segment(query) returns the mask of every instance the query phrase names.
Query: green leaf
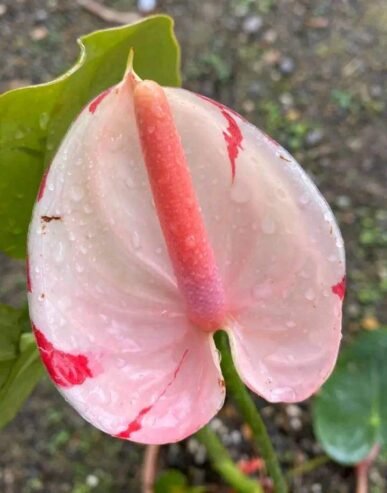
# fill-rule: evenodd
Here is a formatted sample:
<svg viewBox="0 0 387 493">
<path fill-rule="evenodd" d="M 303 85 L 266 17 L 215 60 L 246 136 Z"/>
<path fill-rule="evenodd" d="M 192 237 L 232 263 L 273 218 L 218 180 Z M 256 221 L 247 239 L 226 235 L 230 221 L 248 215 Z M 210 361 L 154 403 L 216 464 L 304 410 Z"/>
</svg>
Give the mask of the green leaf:
<svg viewBox="0 0 387 493">
<path fill-rule="evenodd" d="M 180 59 L 179 48 L 173 32 L 173 22 L 171 18 L 162 15 L 147 18 L 128 26 L 98 31 L 82 37 L 79 41 L 81 52 L 77 63 L 66 73 L 50 83 L 13 90 L 0 96 L 0 225 L 0 250 L 19 259 L 25 255 L 26 236 L 33 205 L 44 168 L 51 159 L 69 126 L 85 104 L 102 91 L 120 81 L 124 73 L 130 47 L 135 51 L 134 69 L 142 78 L 153 79 L 163 85 L 177 86 L 180 82 L 179 69 Z"/>
<path fill-rule="evenodd" d="M 19 321 L 22 313 L 18 310 L 6 305 L 0 305 L 0 363 L 8 362 L 16 358 L 18 353 L 18 345 L 21 329 Z"/>
<path fill-rule="evenodd" d="M 4 426 L 12 420 L 43 374 L 43 368 L 33 335 L 25 333 L 20 337 L 19 352 L 19 356 L 13 361 L 6 378 L 1 385 L 0 390 L 0 428 Z"/>
<path fill-rule="evenodd" d="M 166 471 L 160 475 L 155 485 L 155 493 L 164 493 L 168 492 L 175 493 L 182 493 L 186 491 L 187 481 L 186 477 L 179 471 L 173 469 Z"/>
<path fill-rule="evenodd" d="M 345 464 L 356 464 L 365 459 L 374 445 L 378 444 L 387 452 L 387 329 L 381 329 L 376 331 L 361 334 L 354 343 L 343 351 L 339 359 L 336 369 L 314 402 L 313 413 L 314 429 L 319 440 L 328 455 L 338 462 Z"/>
<path fill-rule="evenodd" d="M 9 360 L 11 361 L 0 361 L 0 390 L 4 384 L 7 380 L 13 365 L 13 360 Z M 1 402 L 0 404 L 0 414 L 1 412 Z"/>
<path fill-rule="evenodd" d="M 188 484 L 187 479 L 184 474 L 177 470 L 169 469 L 161 474 L 158 478 L 155 485 L 155 493 L 204 493 L 204 487 L 189 487 Z"/>
<path fill-rule="evenodd" d="M 34 387 L 42 374 L 42 367 L 34 338 L 30 331 L 30 325 L 27 308 L 17 309 L 4 305 L 0 305 L 0 428 L 10 421 L 15 415 L 22 404 Z"/>
</svg>

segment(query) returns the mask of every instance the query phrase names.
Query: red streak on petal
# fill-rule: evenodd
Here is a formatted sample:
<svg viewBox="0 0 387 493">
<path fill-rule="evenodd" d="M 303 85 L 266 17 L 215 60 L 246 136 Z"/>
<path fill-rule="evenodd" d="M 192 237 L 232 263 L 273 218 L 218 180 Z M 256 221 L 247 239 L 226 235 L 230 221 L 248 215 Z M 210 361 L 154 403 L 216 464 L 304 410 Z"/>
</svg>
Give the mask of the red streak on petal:
<svg viewBox="0 0 387 493">
<path fill-rule="evenodd" d="M 229 158 L 231 163 L 232 177 L 232 182 L 235 177 L 235 163 L 238 156 L 240 150 L 243 150 L 242 144 L 243 140 L 243 136 L 241 131 L 234 117 L 235 116 L 240 118 L 244 120 L 239 114 L 227 107 L 222 104 L 207 97 L 202 95 L 198 95 L 198 96 L 214 105 L 220 109 L 223 117 L 227 120 L 228 124 L 227 130 L 222 132 L 225 140 L 227 144 L 227 149 Z"/>
<path fill-rule="evenodd" d="M 80 385 L 88 378 L 94 377 L 88 365 L 88 358 L 82 354 L 76 355 L 70 354 L 54 348 L 53 344 L 48 341 L 42 332 L 38 330 L 33 323 L 32 326 L 40 353 L 43 361 L 52 380 L 59 386 L 65 388 L 69 388 L 76 385 Z"/>
<path fill-rule="evenodd" d="M 123 431 L 116 435 L 116 437 L 125 439 L 129 439 L 132 433 L 139 431 L 142 427 L 142 420 L 145 415 L 151 410 L 153 406 L 150 406 L 143 408 L 138 414 L 136 418 L 128 425 L 127 429 Z"/>
<path fill-rule="evenodd" d="M 26 261 L 26 278 L 27 288 L 28 292 L 32 292 L 31 282 L 30 271 L 29 258 L 27 254 Z"/>
<path fill-rule="evenodd" d="M 175 370 L 172 378 L 160 395 L 157 398 L 154 403 L 146 407 L 141 410 L 133 421 L 129 423 L 128 427 L 123 431 L 114 436 L 125 439 L 129 439 L 134 432 L 141 430 L 142 426 L 142 421 L 145 415 L 149 413 L 161 398 L 164 396 L 175 380 L 189 351 L 190 350 L 186 349 L 183 354 L 179 363 Z"/>
<path fill-rule="evenodd" d="M 340 282 L 339 282 L 331 288 L 333 293 L 337 295 L 341 300 L 343 300 L 345 295 L 346 289 L 346 276 L 344 276 Z"/>
<path fill-rule="evenodd" d="M 235 177 L 235 163 L 239 153 L 239 150 L 243 150 L 242 146 L 243 136 L 240 129 L 235 120 L 231 114 L 224 110 L 222 112 L 223 116 L 227 119 L 228 123 L 227 131 L 223 132 L 224 137 L 227 144 L 227 149 L 229 157 L 231 163 L 232 173 L 232 181 Z"/>
<path fill-rule="evenodd" d="M 97 96 L 90 104 L 89 106 L 89 110 L 93 115 L 97 109 L 99 105 L 102 101 L 109 93 L 111 89 L 112 88 L 108 88 Z"/>
<path fill-rule="evenodd" d="M 47 177 L 49 169 L 48 167 L 44 172 L 41 180 L 39 188 L 37 197 L 37 201 L 38 201 L 43 197 L 46 185 Z"/>
</svg>

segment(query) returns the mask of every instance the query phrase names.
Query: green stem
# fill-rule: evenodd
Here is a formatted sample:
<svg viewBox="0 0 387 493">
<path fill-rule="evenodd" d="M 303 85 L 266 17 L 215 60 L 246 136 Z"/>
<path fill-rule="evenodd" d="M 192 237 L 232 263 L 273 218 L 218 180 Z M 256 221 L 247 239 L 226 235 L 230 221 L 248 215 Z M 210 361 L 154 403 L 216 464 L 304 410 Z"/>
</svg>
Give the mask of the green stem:
<svg viewBox="0 0 387 493">
<path fill-rule="evenodd" d="M 239 470 L 230 457 L 227 451 L 215 433 L 208 427 L 203 427 L 196 435 L 197 439 L 205 446 L 210 460 L 214 468 L 227 483 L 239 493 L 264 493 L 259 483 L 249 478 Z"/>
<path fill-rule="evenodd" d="M 305 462 L 297 466 L 290 470 L 287 474 L 288 478 L 292 479 L 292 478 L 306 474 L 311 472 L 325 464 L 331 460 L 327 455 L 322 455 L 317 457 L 316 457 Z"/>
<path fill-rule="evenodd" d="M 241 380 L 235 368 L 232 358 L 226 334 L 223 332 L 218 332 L 215 337 L 217 346 L 221 353 L 221 366 L 226 385 L 227 391 L 235 401 L 245 421 L 249 424 L 261 454 L 264 460 L 269 474 L 274 484 L 274 489 L 275 493 L 287 493 L 288 490 L 286 482 L 281 470 L 280 466 L 265 425 L 259 412 L 255 404 L 245 386 Z"/>
</svg>

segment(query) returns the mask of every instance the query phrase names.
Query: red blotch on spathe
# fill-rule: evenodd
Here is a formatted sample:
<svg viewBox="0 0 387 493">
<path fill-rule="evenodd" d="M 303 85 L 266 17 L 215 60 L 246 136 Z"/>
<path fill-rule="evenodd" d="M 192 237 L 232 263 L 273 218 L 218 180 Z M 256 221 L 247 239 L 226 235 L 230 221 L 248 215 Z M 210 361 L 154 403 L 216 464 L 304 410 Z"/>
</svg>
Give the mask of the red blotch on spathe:
<svg viewBox="0 0 387 493">
<path fill-rule="evenodd" d="M 240 150 L 243 150 L 242 144 L 243 136 L 241 131 L 234 117 L 237 117 L 244 120 L 239 114 L 222 104 L 203 95 L 198 95 L 203 99 L 209 102 L 219 108 L 221 112 L 223 117 L 227 120 L 228 124 L 227 130 L 223 131 L 223 135 L 227 144 L 227 149 L 229 158 L 231 163 L 232 175 L 232 181 L 235 177 L 235 164 Z"/>
<path fill-rule="evenodd" d="M 31 280 L 30 273 L 30 269 L 29 258 L 27 254 L 26 261 L 26 278 L 27 288 L 28 292 L 32 292 Z"/>
<path fill-rule="evenodd" d="M 41 331 L 37 329 L 33 323 L 32 326 L 40 353 L 42 359 L 52 380 L 59 386 L 65 388 L 69 388 L 76 385 L 81 385 L 88 378 L 94 377 L 88 365 L 88 358 L 82 354 L 76 355 L 70 354 L 54 348 L 53 344 L 49 342 Z"/>
<path fill-rule="evenodd" d="M 46 185 L 47 177 L 49 169 L 48 167 L 44 172 L 41 180 L 39 188 L 37 197 L 37 201 L 38 201 L 43 197 Z"/>
<path fill-rule="evenodd" d="M 165 394 L 175 380 L 189 351 L 190 350 L 186 349 L 183 354 L 179 363 L 175 370 L 172 378 L 165 388 L 157 398 L 153 404 L 142 409 L 138 414 L 134 420 L 130 422 L 127 428 L 121 432 L 115 435 L 118 438 L 129 439 L 134 432 L 141 430 L 142 426 L 142 421 L 145 415 L 148 414 L 155 405 Z"/>
<path fill-rule="evenodd" d="M 102 101 L 109 93 L 111 89 L 112 88 L 108 88 L 97 96 L 90 104 L 89 106 L 89 110 L 93 115 L 97 109 L 99 105 Z"/>
<path fill-rule="evenodd" d="M 346 276 L 344 276 L 340 282 L 339 282 L 331 288 L 333 293 L 337 295 L 341 300 L 343 300 L 345 295 L 346 289 Z"/>
</svg>

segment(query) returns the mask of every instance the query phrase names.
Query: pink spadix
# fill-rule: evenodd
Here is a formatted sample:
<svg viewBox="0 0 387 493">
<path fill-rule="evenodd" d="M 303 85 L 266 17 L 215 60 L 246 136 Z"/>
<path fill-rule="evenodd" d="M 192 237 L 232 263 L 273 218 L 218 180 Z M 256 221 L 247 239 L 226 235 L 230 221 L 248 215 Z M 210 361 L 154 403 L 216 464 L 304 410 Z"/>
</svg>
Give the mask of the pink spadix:
<svg viewBox="0 0 387 493">
<path fill-rule="evenodd" d="M 155 82 L 145 81 L 137 84 L 134 90 L 134 103 L 137 123 L 145 162 L 157 211 L 181 293 L 184 298 L 189 316 L 194 324 L 206 330 L 220 329 L 225 321 L 225 301 L 223 287 L 215 260 L 214 253 L 209 242 L 181 141 L 172 116 L 167 99 L 162 89 Z"/>
<path fill-rule="evenodd" d="M 341 310 L 345 287 L 344 251 L 341 236 L 328 205 L 302 169 L 283 148 L 224 105 L 181 89 L 163 88 L 150 81 L 138 82 L 130 72 L 121 83 L 100 95 L 84 109 L 67 133 L 41 185 L 29 232 L 29 301 L 31 318 L 41 354 L 50 376 L 68 401 L 90 422 L 111 435 L 144 443 L 167 443 L 185 438 L 207 423 L 223 405 L 225 388 L 213 339 L 213 332 L 221 327 L 228 332 L 234 363 L 243 381 L 255 392 L 271 402 L 296 402 L 306 399 L 323 384 L 335 364 L 341 336 Z"/>
</svg>

